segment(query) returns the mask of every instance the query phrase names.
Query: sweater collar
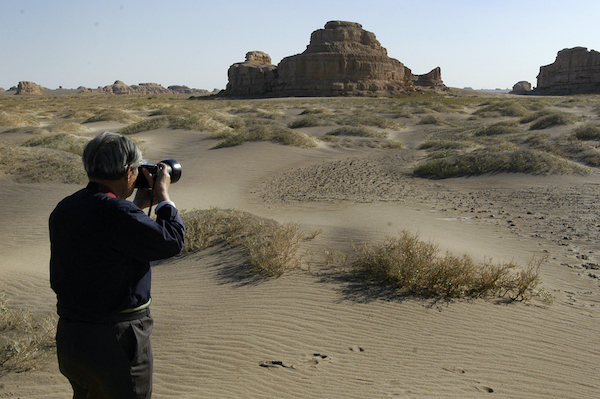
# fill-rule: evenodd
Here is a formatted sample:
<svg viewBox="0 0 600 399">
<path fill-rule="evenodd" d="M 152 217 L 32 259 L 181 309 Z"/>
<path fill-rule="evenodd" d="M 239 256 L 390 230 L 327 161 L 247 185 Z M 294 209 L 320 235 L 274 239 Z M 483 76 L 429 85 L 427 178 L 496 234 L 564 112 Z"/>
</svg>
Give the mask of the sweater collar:
<svg viewBox="0 0 600 399">
<path fill-rule="evenodd" d="M 89 182 L 87 188 L 88 188 L 95 191 L 103 193 L 110 197 L 115 198 L 117 198 L 116 194 L 113 193 L 110 188 L 102 184 L 95 182 Z"/>
</svg>

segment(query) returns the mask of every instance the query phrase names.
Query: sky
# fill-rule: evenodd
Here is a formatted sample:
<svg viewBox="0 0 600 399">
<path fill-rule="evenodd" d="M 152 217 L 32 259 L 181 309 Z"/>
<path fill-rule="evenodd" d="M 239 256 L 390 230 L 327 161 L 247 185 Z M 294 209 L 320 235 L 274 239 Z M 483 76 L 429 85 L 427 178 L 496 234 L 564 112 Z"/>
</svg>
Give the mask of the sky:
<svg viewBox="0 0 600 399">
<path fill-rule="evenodd" d="M 310 41 L 310 34 L 332 20 L 359 22 L 365 30 L 373 32 L 390 57 L 397 59 L 416 74 L 424 74 L 440 66 L 444 83 L 450 87 L 482 89 L 510 88 L 519 81 L 529 81 L 535 88 L 540 66 L 552 64 L 559 50 L 580 46 L 600 51 L 600 1 L 594 0 L 304 0 L 0 0 L 0 87 L 8 89 L 22 81 L 31 81 L 50 89 L 106 86 L 120 80 L 127 84 L 157 83 L 163 86 L 180 85 L 201 89 L 224 89 L 227 83 L 227 69 L 234 63 L 244 61 L 247 51 L 265 51 L 275 65 L 285 57 L 302 53 Z"/>
</svg>

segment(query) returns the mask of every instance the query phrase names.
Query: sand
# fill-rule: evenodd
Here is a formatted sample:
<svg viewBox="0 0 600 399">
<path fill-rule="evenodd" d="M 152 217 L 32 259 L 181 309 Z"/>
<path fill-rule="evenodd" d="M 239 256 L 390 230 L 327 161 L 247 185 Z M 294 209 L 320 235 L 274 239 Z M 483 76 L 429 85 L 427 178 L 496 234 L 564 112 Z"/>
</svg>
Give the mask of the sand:
<svg viewBox="0 0 600 399">
<path fill-rule="evenodd" d="M 400 173 L 423 154 L 416 149 L 426 128 L 413 125 L 397 134 L 409 148 L 395 151 L 321 144 L 317 148 L 305 149 L 262 142 L 215 150 L 206 133 L 161 129 L 136 135 L 145 141 L 146 157 L 154 161 L 172 156 L 183 164 L 183 178 L 171 187 L 171 197 L 180 209 L 235 208 L 282 222 L 295 221 L 306 231 L 323 231 L 302 249 L 313 253 L 301 268 L 269 280 L 253 280 L 244 272 L 239 251 L 220 248 L 154 264 L 152 313 L 156 321 L 152 341 L 155 361 L 154 398 L 484 398 L 600 398 L 599 370 L 600 366 L 600 308 L 598 219 L 600 176 L 597 171 L 587 176 L 532 176 L 509 174 L 433 181 L 412 178 Z M 441 249 L 525 266 L 532 258 L 547 257 L 539 272 L 543 288 L 555 298 L 550 304 L 536 297 L 527 302 L 512 302 L 500 299 L 450 300 L 400 296 L 391 291 L 341 278 L 322 265 L 324 250 L 348 250 L 353 242 L 376 242 L 405 229 L 438 243 Z M 48 285 L 48 257 L 47 217 L 58 201 L 82 186 L 56 183 L 28 184 L 16 183 L 8 176 L 0 176 L 0 287 L 11 299 L 11 306 L 24 307 L 41 314 L 54 312 L 55 298 Z M 70 386 L 58 370 L 55 358 L 48 358 L 33 371 L 0 375 L 0 397 L 69 398 Z M 89 137 L 107 127 L 97 123 Z"/>
</svg>

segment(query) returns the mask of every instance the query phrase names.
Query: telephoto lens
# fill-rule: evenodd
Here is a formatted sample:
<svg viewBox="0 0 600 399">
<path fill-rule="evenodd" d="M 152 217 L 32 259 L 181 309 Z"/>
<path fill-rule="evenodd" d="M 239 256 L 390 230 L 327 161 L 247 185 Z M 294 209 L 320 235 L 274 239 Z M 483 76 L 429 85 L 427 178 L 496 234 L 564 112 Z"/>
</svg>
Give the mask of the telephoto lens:
<svg viewBox="0 0 600 399">
<path fill-rule="evenodd" d="M 148 181 L 142 171 L 142 169 L 147 169 L 155 180 L 159 170 L 159 166 L 155 164 L 149 164 L 147 159 L 143 159 L 143 163 L 139 168 L 139 173 L 135 185 L 136 188 L 150 188 Z M 168 158 L 159 162 L 166 164 L 167 171 L 171 178 L 171 183 L 175 183 L 179 180 L 181 176 L 182 170 L 180 163 L 173 159 Z"/>
</svg>

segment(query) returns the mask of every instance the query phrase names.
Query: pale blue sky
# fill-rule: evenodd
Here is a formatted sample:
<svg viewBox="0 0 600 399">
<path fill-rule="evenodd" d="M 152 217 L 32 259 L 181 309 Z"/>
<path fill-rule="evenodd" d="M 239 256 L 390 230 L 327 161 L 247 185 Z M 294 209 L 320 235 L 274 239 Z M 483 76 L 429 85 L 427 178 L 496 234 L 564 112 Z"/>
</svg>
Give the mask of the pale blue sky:
<svg viewBox="0 0 600 399">
<path fill-rule="evenodd" d="M 223 89 L 227 83 L 227 69 L 233 63 L 243 61 L 247 51 L 258 50 L 268 53 L 276 65 L 284 57 L 304 52 L 313 31 L 322 28 L 329 20 L 342 20 L 362 23 L 363 29 L 373 32 L 390 57 L 398 59 L 416 74 L 423 74 L 440 65 L 444 82 L 450 87 L 511 88 L 519 80 L 527 80 L 535 86 L 539 67 L 554 62 L 558 50 L 579 46 L 600 51 L 600 0 L 342 0 L 295 0 L 161 0 L 0 0 L 0 87 L 7 89 L 21 81 L 32 81 L 48 88 L 96 87 L 111 84 L 118 79 L 129 85 L 152 82 L 165 86 L 180 85 L 211 90 L 215 88 Z"/>
</svg>

